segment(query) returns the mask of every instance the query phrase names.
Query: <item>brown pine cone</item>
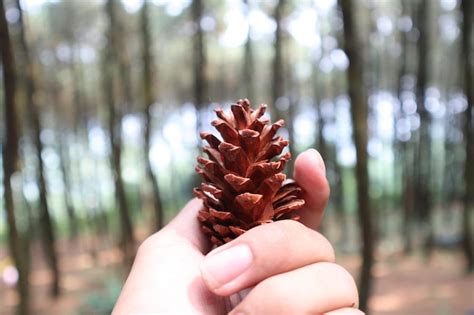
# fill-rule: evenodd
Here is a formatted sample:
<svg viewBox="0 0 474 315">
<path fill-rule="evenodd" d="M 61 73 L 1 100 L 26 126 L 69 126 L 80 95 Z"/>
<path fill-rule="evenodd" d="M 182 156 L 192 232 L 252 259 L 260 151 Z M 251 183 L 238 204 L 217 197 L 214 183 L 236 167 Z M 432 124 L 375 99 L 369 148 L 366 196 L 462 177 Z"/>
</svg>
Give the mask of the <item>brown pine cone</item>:
<svg viewBox="0 0 474 315">
<path fill-rule="evenodd" d="M 234 239 L 251 228 L 263 224 L 285 219 L 300 219 L 293 212 L 304 205 L 304 201 L 301 197 L 303 191 L 293 180 L 286 180 L 286 175 L 282 173 L 285 165 L 291 158 L 290 152 L 279 156 L 289 142 L 276 134 L 277 130 L 284 125 L 283 119 L 269 125 L 269 119 L 263 118 L 267 105 L 262 105 L 254 111 L 250 106 L 250 102 L 246 99 L 239 101 L 231 106 L 231 113 L 226 113 L 219 107 L 215 111 L 218 118 L 211 123 L 220 132 L 223 142 L 210 133 L 201 133 L 201 138 L 207 141 L 209 145 L 202 148 L 209 158 L 198 156 L 197 161 L 196 171 L 205 179 L 200 188 L 194 188 L 194 194 L 203 201 L 204 209 L 199 212 L 198 219 L 204 232 L 217 247 Z"/>
</svg>

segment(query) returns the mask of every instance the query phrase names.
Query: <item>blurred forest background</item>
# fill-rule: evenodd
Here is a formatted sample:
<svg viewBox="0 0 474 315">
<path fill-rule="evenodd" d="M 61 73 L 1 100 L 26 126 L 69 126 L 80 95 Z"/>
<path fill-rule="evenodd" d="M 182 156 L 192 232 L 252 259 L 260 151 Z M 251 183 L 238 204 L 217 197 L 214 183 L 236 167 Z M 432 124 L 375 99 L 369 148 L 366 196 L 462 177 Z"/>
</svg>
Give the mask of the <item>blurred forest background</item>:
<svg viewBox="0 0 474 315">
<path fill-rule="evenodd" d="M 249 98 L 253 104 L 268 103 L 271 119 L 284 118 L 288 124 L 281 134 L 289 138 L 293 156 L 309 148 L 317 148 L 325 158 L 332 195 L 321 229 L 335 245 L 340 263 L 351 271 L 359 283 L 362 308 L 373 314 L 474 314 L 473 240 L 474 163 L 474 46 L 474 0 L 265 0 L 149 0 L 0 0 L 0 45 L 2 64 L 0 99 L 2 170 L 0 225 L 0 314 L 108 314 L 115 301 L 138 243 L 169 221 L 190 198 L 197 179 L 194 168 L 200 145 L 198 130 L 210 130 L 216 106 L 227 107 L 240 98 Z"/>
</svg>

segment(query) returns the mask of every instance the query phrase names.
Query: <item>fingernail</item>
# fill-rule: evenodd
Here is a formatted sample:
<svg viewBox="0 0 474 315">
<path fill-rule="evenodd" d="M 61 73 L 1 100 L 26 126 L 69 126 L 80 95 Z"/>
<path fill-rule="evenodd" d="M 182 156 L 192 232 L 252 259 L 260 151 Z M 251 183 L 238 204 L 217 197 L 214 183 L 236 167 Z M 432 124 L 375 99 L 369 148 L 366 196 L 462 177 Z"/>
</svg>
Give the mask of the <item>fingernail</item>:
<svg viewBox="0 0 474 315">
<path fill-rule="evenodd" d="M 201 266 L 201 272 L 205 280 L 212 289 L 217 289 L 228 283 L 236 278 L 249 268 L 253 259 L 252 253 L 248 245 L 240 244 L 231 247 L 227 249 L 208 254 L 205 258 Z"/>
<path fill-rule="evenodd" d="M 318 168 L 322 171 L 325 176 L 326 173 L 326 169 L 324 161 L 322 157 L 318 151 L 314 149 L 308 149 L 306 152 L 311 155 L 314 159 Z"/>
</svg>

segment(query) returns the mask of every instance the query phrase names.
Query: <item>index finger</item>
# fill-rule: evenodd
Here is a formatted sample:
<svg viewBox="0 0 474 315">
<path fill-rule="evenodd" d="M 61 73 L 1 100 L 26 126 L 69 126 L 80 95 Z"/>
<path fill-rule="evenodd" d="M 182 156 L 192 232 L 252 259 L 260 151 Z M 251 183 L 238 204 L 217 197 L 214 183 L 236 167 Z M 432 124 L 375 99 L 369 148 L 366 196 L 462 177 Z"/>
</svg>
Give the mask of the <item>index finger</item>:
<svg viewBox="0 0 474 315">
<path fill-rule="evenodd" d="M 303 197 L 305 201 L 305 206 L 296 212 L 301 218 L 301 222 L 307 226 L 314 229 L 318 226 L 329 197 L 330 190 L 326 175 L 324 162 L 320 154 L 315 149 L 310 149 L 300 154 L 296 159 L 294 170 L 294 178 L 304 191 Z"/>
</svg>

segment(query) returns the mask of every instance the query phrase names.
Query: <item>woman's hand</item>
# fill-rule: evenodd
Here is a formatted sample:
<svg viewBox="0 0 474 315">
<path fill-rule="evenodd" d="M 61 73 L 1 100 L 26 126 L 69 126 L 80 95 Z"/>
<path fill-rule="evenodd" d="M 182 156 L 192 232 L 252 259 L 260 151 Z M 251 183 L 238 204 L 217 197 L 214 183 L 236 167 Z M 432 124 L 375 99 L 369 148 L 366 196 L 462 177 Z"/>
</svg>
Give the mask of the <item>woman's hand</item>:
<svg viewBox="0 0 474 315">
<path fill-rule="evenodd" d="M 189 202 L 176 218 L 160 231 L 147 239 L 140 247 L 132 269 L 115 307 L 113 314 L 226 314 L 318 314 L 362 314 L 356 309 L 358 301 L 357 289 L 351 276 L 341 267 L 334 263 L 334 251 L 327 239 L 313 230 L 319 223 L 329 195 L 329 187 L 326 180 L 324 164 L 319 154 L 314 150 L 307 150 L 296 159 L 294 178 L 305 191 L 306 206 L 299 211 L 301 222 L 286 220 L 255 227 L 231 242 L 208 253 L 210 245 L 201 232 L 196 216 L 202 205 L 196 198 Z"/>
</svg>

